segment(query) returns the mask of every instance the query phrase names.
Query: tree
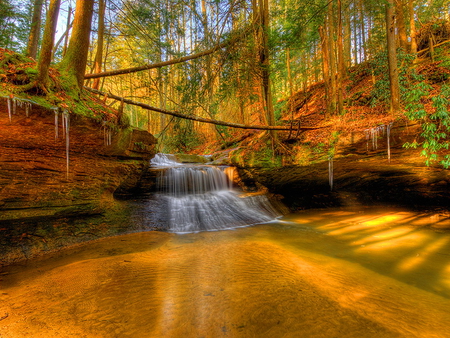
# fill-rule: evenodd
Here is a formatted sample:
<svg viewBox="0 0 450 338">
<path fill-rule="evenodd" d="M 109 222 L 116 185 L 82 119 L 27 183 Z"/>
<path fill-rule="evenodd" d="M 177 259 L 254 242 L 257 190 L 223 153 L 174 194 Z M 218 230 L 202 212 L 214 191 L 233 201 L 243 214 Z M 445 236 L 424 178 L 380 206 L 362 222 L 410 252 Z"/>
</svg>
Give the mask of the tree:
<svg viewBox="0 0 450 338">
<path fill-rule="evenodd" d="M 386 6 L 386 29 L 387 41 L 388 63 L 389 72 L 390 94 L 390 109 L 391 113 L 395 113 L 399 111 L 400 105 L 400 98 L 399 83 L 397 62 L 396 49 L 395 22 L 394 0 L 388 0 L 388 3 L 384 6 Z"/>
<path fill-rule="evenodd" d="M 414 5 L 414 1 L 412 0 L 408 0 L 408 4 L 410 19 L 410 38 L 411 42 L 410 47 L 410 52 L 415 55 L 417 54 L 417 46 L 416 33 L 415 18 Z"/>
<path fill-rule="evenodd" d="M 398 33 L 399 43 L 399 47 L 403 49 L 405 53 L 408 49 L 407 35 L 406 32 L 406 28 L 404 16 L 404 7 L 403 0 L 395 0 L 395 5 L 396 25 Z"/>
<path fill-rule="evenodd" d="M 94 63 L 94 73 L 100 73 L 102 69 L 103 55 L 103 46 L 105 26 L 105 20 L 106 0 L 99 0 L 99 9 L 98 28 L 97 49 L 95 58 Z M 95 78 L 93 83 L 92 88 L 99 89 L 100 82 L 99 78 Z"/>
<path fill-rule="evenodd" d="M 76 5 L 72 34 L 69 41 L 69 45 L 59 67 L 75 84 L 77 88 L 76 90 L 82 91 L 88 55 L 90 39 L 91 25 L 93 13 L 93 9 L 94 1 L 90 0 L 77 0 Z"/>
<path fill-rule="evenodd" d="M 269 4 L 268 0 L 259 0 L 258 3 L 260 26 L 259 45 L 259 60 L 261 68 L 262 91 L 263 97 L 263 102 L 266 118 L 267 125 L 271 126 L 275 126 L 275 121 L 270 76 L 270 67 L 269 50 L 268 41 L 269 19 Z M 271 131 L 271 135 L 273 139 L 276 139 L 276 135 L 275 131 Z"/>
<path fill-rule="evenodd" d="M 338 62 L 337 81 L 337 88 L 338 98 L 337 103 L 338 103 L 337 107 L 337 111 L 340 116 L 344 113 L 344 92 L 343 79 L 346 71 L 345 67 L 344 58 L 343 31 L 342 22 L 342 0 L 338 0 L 338 9 L 337 7 L 338 15 L 338 33 L 337 46 L 338 44 L 337 53 Z"/>
<path fill-rule="evenodd" d="M 33 12 L 29 37 L 27 46 L 26 55 L 36 59 L 37 55 L 41 26 L 41 18 L 42 14 L 43 0 L 35 0 L 33 8 Z"/>
<path fill-rule="evenodd" d="M 35 83 L 31 83 L 30 86 L 33 87 L 37 86 L 46 93 L 49 81 L 48 72 L 52 58 L 52 53 L 55 37 L 57 22 L 61 0 L 51 0 L 47 14 L 46 22 L 39 60 L 37 69 L 38 73 Z"/>
</svg>

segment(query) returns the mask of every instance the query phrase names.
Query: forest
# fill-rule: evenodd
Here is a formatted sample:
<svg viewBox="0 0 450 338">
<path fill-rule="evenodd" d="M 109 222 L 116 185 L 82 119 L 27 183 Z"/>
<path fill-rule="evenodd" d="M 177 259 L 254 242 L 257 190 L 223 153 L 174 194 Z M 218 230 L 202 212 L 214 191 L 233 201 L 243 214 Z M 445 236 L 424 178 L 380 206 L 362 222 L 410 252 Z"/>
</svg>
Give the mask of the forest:
<svg viewBox="0 0 450 338">
<path fill-rule="evenodd" d="M 76 1 L 68 0 L 34 1 L 4 0 L 0 6 L 0 35 L 2 50 L 2 96 L 40 97 L 59 107 L 68 107 L 72 113 L 90 114 L 89 110 L 102 109 L 101 118 L 112 125 L 133 126 L 147 130 L 159 139 L 158 151 L 169 153 L 184 152 L 206 153 L 235 146 L 245 140 L 253 151 L 258 150 L 272 163 L 295 163 L 302 130 L 323 130 L 311 146 L 324 145 L 331 154 L 334 140 L 343 131 L 372 128 L 399 120 L 412 120 L 421 123 L 422 131 L 414 142 L 404 143 L 405 147 L 420 148 L 427 164 L 438 163 L 446 169 L 450 166 L 448 135 L 450 124 L 447 102 L 450 90 L 446 83 L 450 72 L 447 53 L 450 34 L 448 1 L 402 0 L 377 1 L 365 0 L 296 1 L 284 0 L 221 1 L 121 0 Z M 70 105 L 82 96 L 91 97 L 93 92 L 102 100 L 104 108 L 90 108 L 87 112 Z"/>
<path fill-rule="evenodd" d="M 450 327 L 450 106 L 450 0 L 0 0 L 0 337 L 5 338 L 117 337 L 306 338 L 411 338 L 449 337 Z"/>
</svg>

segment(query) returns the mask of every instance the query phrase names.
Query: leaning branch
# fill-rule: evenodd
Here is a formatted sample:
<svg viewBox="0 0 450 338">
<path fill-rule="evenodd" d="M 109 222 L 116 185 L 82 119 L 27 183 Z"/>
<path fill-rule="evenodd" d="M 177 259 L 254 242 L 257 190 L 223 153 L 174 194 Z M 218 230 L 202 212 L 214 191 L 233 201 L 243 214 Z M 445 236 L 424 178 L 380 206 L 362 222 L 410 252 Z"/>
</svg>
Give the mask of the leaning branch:
<svg viewBox="0 0 450 338">
<path fill-rule="evenodd" d="M 153 111 L 168 115 L 190 120 L 217 125 L 228 126 L 228 127 L 244 129 L 269 130 L 284 130 L 288 131 L 293 130 L 298 130 L 302 131 L 320 129 L 317 127 L 296 127 L 292 128 L 289 126 L 272 126 L 250 125 L 246 125 L 237 123 L 233 123 L 199 117 L 194 115 L 186 115 L 178 112 L 170 111 L 163 109 L 151 106 L 144 103 L 139 102 L 128 99 L 109 93 L 102 92 L 88 87 L 83 87 L 87 90 L 91 92 L 99 95 L 104 96 L 132 105 L 138 106 L 144 109 Z"/>
<path fill-rule="evenodd" d="M 249 30 L 249 28 L 245 28 L 242 32 L 227 40 L 217 45 L 212 48 L 205 51 L 166 61 L 155 63 L 134 67 L 124 69 L 114 70 L 99 73 L 91 74 L 87 74 L 83 77 L 86 79 L 91 79 L 118 75 L 131 73 L 150 69 L 159 68 L 170 65 L 187 61 L 205 56 L 213 53 L 234 43 L 242 38 Z"/>
</svg>

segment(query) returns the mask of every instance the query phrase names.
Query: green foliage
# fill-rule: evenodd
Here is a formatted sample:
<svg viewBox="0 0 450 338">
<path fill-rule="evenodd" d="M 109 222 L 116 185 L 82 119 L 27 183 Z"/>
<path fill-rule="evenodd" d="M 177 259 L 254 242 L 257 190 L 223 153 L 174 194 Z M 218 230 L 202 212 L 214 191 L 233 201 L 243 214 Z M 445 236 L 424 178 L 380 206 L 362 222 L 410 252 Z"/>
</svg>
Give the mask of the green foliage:
<svg viewBox="0 0 450 338">
<path fill-rule="evenodd" d="M 448 110 L 450 95 L 450 86 L 446 85 L 442 86 L 439 94 L 431 98 L 433 110 L 432 114 L 427 114 L 424 104 L 425 98 L 429 96 L 431 91 L 434 88 L 422 81 L 414 85 L 406 97 L 407 101 L 406 110 L 406 114 L 410 120 L 417 120 L 422 122 L 422 132 L 420 135 L 425 140 L 421 143 L 422 149 L 421 155 L 427 158 L 425 162 L 428 166 L 437 161 L 447 170 L 450 166 L 450 156 L 447 154 L 441 155 L 442 150 L 448 150 L 450 145 L 449 137 L 450 133 L 450 114 Z M 405 143 L 403 147 L 410 148 L 417 148 L 420 144 L 416 141 L 409 143 Z"/>
<path fill-rule="evenodd" d="M 164 148 L 164 152 L 175 153 L 187 153 L 202 143 L 202 141 L 199 136 L 194 130 L 193 121 L 176 118 L 174 121 L 174 124 L 170 136 L 165 136 Z"/>
<path fill-rule="evenodd" d="M 28 36 L 30 19 L 28 17 L 29 15 L 26 4 L 24 7 L 24 0 L 0 0 L 0 46 L 19 52 L 25 48 Z"/>
<path fill-rule="evenodd" d="M 274 106 L 274 110 L 275 120 L 278 121 L 281 117 L 282 115 L 287 109 L 288 100 L 283 100 L 276 102 Z"/>
<path fill-rule="evenodd" d="M 388 66 L 387 51 L 383 51 L 375 55 L 369 62 L 369 68 L 372 69 L 374 75 L 377 76 L 377 80 L 371 93 L 371 105 L 374 106 L 376 105 L 389 106 L 390 92 L 389 71 Z M 411 67 L 415 57 L 411 54 L 406 53 L 401 49 L 397 49 L 397 55 L 400 93 L 401 99 L 405 99 L 405 95 L 409 94 L 411 83 L 414 83 L 418 79 L 418 75 L 413 67 Z"/>
</svg>

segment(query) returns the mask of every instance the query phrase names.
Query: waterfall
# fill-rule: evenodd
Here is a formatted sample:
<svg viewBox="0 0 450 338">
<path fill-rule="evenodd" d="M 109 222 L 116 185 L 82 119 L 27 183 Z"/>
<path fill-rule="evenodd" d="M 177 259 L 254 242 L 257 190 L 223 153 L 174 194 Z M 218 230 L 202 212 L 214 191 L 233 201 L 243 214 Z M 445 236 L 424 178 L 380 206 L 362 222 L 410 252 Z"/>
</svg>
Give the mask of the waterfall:
<svg viewBox="0 0 450 338">
<path fill-rule="evenodd" d="M 151 162 L 152 166 L 160 169 L 160 174 L 157 180 L 159 195 L 164 201 L 166 207 L 164 211 L 168 231 L 182 233 L 228 229 L 272 221 L 280 215 L 271 204 L 265 195 L 259 194 L 245 194 L 234 188 L 229 177 L 234 174 L 227 166 L 220 167 L 205 165 L 180 164 L 173 155 L 163 154 L 157 154 Z"/>
</svg>

